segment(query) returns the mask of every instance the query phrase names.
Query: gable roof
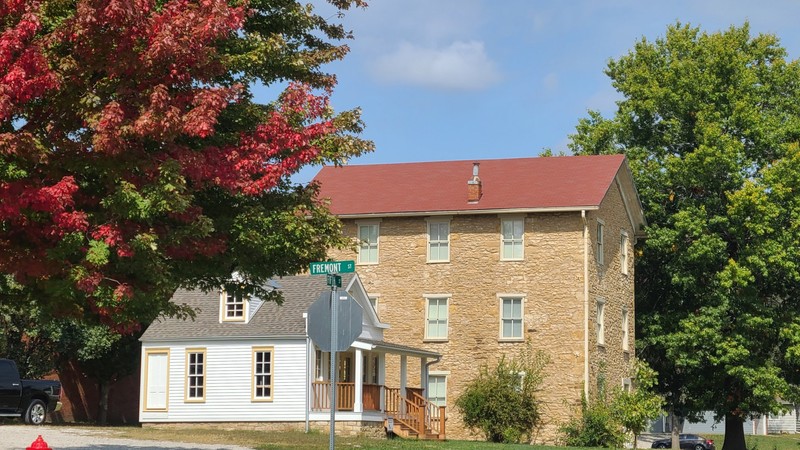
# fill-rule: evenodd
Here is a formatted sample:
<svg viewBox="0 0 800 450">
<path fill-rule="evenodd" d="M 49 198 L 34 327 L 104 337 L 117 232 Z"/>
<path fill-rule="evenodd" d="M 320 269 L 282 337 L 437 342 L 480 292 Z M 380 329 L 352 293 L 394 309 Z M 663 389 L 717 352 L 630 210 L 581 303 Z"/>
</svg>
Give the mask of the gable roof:
<svg viewBox="0 0 800 450">
<path fill-rule="evenodd" d="M 441 212 L 520 210 L 590 209 L 598 207 L 620 171 L 626 165 L 624 155 L 599 155 L 595 156 L 576 156 L 478 160 L 366 165 L 354 165 L 341 167 L 325 166 L 314 179 L 321 184 L 320 198 L 332 200 L 331 212 L 339 216 L 384 215 Z M 467 181 L 472 179 L 473 163 L 478 163 L 483 195 L 477 203 L 467 203 Z"/>
<path fill-rule="evenodd" d="M 190 319 L 165 318 L 154 321 L 141 337 L 141 342 L 194 339 L 286 337 L 306 338 L 304 314 L 311 304 L 324 292 L 330 292 L 330 287 L 326 285 L 326 276 L 297 275 L 274 279 L 283 295 L 284 301 L 280 306 L 271 301 L 264 302 L 247 323 L 241 322 L 219 322 L 220 291 L 203 292 L 180 289 L 173 295 L 172 302 L 179 304 L 186 304 L 198 311 L 194 322 Z M 350 273 L 342 275 L 343 286 L 350 286 L 357 274 Z"/>
</svg>

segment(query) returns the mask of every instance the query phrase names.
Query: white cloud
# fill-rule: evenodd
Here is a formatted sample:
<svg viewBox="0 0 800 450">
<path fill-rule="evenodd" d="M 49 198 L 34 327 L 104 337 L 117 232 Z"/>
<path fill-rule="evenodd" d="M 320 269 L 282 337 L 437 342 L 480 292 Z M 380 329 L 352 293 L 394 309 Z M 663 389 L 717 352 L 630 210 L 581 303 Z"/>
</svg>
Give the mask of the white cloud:
<svg viewBox="0 0 800 450">
<path fill-rule="evenodd" d="M 457 41 L 444 48 L 427 48 L 404 42 L 393 52 L 378 58 L 372 66 L 372 74 L 382 82 L 416 85 L 439 89 L 464 90 L 478 90 L 483 89 L 498 81 L 501 77 L 494 63 L 488 56 L 481 41 Z"/>
</svg>

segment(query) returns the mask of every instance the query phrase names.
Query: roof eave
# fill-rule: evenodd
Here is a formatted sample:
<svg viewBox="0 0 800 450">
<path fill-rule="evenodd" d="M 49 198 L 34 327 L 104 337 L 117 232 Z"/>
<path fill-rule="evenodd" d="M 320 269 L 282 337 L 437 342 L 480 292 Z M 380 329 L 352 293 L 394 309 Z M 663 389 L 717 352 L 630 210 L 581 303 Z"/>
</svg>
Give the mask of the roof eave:
<svg viewBox="0 0 800 450">
<path fill-rule="evenodd" d="M 341 219 L 364 219 L 390 217 L 407 217 L 430 216 L 457 215 L 477 215 L 500 214 L 544 213 L 576 212 L 599 209 L 599 205 L 586 205 L 582 206 L 564 206 L 558 207 L 524 208 L 487 209 L 469 210 L 431 211 L 412 211 L 390 212 L 366 213 L 344 214 L 334 214 Z"/>
<path fill-rule="evenodd" d="M 307 339 L 305 335 L 246 335 L 244 336 L 212 336 L 190 337 L 168 337 L 148 338 L 142 337 L 138 340 L 143 343 L 175 342 L 192 341 L 190 342 L 205 341 L 225 341 L 266 339 L 303 340 Z"/>
</svg>

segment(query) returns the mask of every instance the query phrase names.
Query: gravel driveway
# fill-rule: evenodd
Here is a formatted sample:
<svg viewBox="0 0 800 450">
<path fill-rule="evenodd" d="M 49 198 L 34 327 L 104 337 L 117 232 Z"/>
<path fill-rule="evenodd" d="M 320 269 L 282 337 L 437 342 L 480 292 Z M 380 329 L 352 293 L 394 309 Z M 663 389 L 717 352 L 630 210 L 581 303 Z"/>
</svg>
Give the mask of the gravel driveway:
<svg viewBox="0 0 800 450">
<path fill-rule="evenodd" d="M 113 431 L 76 429 L 62 426 L 55 427 L 45 426 L 0 425 L 0 448 L 7 450 L 24 450 L 33 443 L 40 434 L 52 450 L 72 449 L 85 450 L 112 450 L 116 449 L 129 450 L 151 450 L 174 449 L 197 450 L 250 450 L 245 447 L 237 446 L 225 446 L 213 444 L 200 444 L 188 443 L 138 440 L 113 438 Z"/>
</svg>

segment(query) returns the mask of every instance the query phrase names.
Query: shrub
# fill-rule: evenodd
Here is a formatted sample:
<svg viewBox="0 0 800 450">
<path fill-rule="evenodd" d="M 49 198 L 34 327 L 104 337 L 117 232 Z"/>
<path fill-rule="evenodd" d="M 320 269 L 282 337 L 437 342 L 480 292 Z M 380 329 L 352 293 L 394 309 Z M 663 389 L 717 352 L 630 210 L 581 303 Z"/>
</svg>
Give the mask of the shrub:
<svg viewBox="0 0 800 450">
<path fill-rule="evenodd" d="M 482 367 L 479 376 L 469 384 L 456 401 L 456 406 L 462 415 L 465 426 L 472 430 L 482 432 L 486 440 L 492 442 L 515 443 L 529 441 L 533 431 L 540 423 L 541 416 L 540 403 L 536 396 L 543 382 L 543 369 L 549 359 L 541 352 L 531 353 L 529 343 L 525 350 L 516 358 L 509 360 L 503 357 L 493 369 Z"/>
<path fill-rule="evenodd" d="M 559 429 L 567 446 L 582 447 L 606 447 L 619 448 L 624 444 L 625 436 L 619 423 L 615 418 L 609 405 L 603 400 L 596 400 L 590 403 L 582 396 L 580 416 L 574 416 L 564 425 Z"/>
</svg>

